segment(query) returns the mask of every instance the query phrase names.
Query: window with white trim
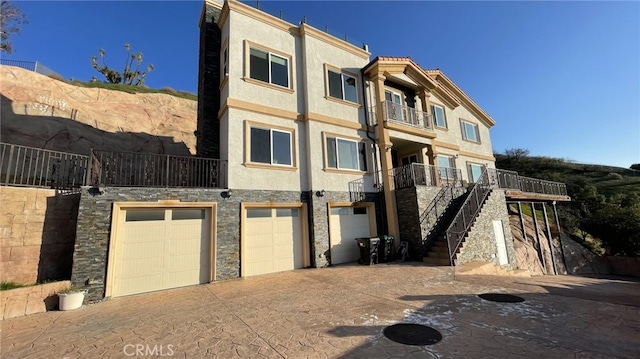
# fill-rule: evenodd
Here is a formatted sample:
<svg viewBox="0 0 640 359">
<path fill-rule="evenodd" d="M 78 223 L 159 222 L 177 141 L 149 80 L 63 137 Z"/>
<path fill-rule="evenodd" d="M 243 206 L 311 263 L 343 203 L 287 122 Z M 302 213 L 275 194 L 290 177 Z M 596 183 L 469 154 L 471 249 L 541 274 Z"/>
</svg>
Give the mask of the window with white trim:
<svg viewBox="0 0 640 359">
<path fill-rule="evenodd" d="M 274 129 L 255 127 L 250 127 L 250 161 L 256 163 L 262 163 L 274 165 L 288 166 L 292 166 L 293 162 L 292 145 L 292 132 Z"/>
<path fill-rule="evenodd" d="M 477 125 L 463 120 L 461 120 L 461 126 L 463 139 L 466 140 L 474 142 L 480 142 L 478 127 Z"/>
<path fill-rule="evenodd" d="M 433 105 L 433 103 L 430 107 L 431 113 L 433 117 L 433 122 L 436 127 L 445 128 L 447 128 L 447 126 L 444 107 L 437 105 Z"/>
<path fill-rule="evenodd" d="M 335 98 L 355 103 L 358 103 L 357 86 L 356 78 L 347 74 L 341 73 L 329 69 L 327 70 L 328 88 L 328 92 L 329 96 Z"/>
<path fill-rule="evenodd" d="M 289 86 L 289 59 L 271 52 L 251 46 L 249 49 L 249 77 L 253 79 L 288 88 Z"/>
<path fill-rule="evenodd" d="M 352 170 L 367 171 L 367 146 L 366 142 L 360 142 L 352 140 L 329 136 L 326 136 L 326 150 L 327 166 L 328 168 Z"/>
<path fill-rule="evenodd" d="M 454 157 L 450 156 L 440 155 L 436 155 L 436 163 L 438 168 L 438 172 L 441 179 L 455 179 L 456 176 L 455 161 Z"/>
</svg>

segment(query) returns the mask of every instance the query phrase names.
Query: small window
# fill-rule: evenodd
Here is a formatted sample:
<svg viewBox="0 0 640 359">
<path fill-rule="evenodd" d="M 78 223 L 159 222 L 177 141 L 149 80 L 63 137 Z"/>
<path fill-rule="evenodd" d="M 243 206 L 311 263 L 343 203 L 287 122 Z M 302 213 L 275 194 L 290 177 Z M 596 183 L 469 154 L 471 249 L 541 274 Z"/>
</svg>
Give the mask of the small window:
<svg viewBox="0 0 640 359">
<path fill-rule="evenodd" d="M 441 106 L 435 105 L 431 105 L 430 107 L 433 118 L 434 125 L 437 127 L 443 128 L 447 128 L 446 120 L 445 115 L 445 111 L 443 107 Z"/>
<path fill-rule="evenodd" d="M 436 158 L 438 169 L 439 174 L 440 178 L 445 179 L 454 178 L 456 177 L 455 162 L 454 158 L 449 156 L 438 155 Z"/>
<path fill-rule="evenodd" d="M 338 207 L 336 208 L 332 208 L 331 211 L 331 215 L 348 215 L 349 213 L 349 207 Z"/>
<path fill-rule="evenodd" d="M 172 220 L 180 220 L 201 219 L 205 218 L 205 209 L 172 209 Z"/>
<path fill-rule="evenodd" d="M 276 217 L 298 217 L 298 209 L 296 208 L 280 208 L 276 209 Z"/>
<path fill-rule="evenodd" d="M 223 51 L 222 60 L 222 72 L 221 77 L 223 77 L 223 78 L 228 75 L 228 48 L 225 47 Z"/>
<path fill-rule="evenodd" d="M 477 125 L 466 121 L 461 121 L 462 133 L 463 139 L 474 142 L 480 142 L 480 139 Z"/>
<path fill-rule="evenodd" d="M 252 127 L 250 130 L 250 162 L 271 164 L 275 165 L 292 166 L 292 133 L 285 131 Z"/>
<path fill-rule="evenodd" d="M 246 213 L 246 217 L 249 218 L 267 218 L 272 217 L 272 209 L 270 208 L 255 208 L 253 209 L 247 209 Z"/>
<path fill-rule="evenodd" d="M 470 163 L 469 165 L 468 163 L 469 181 L 473 183 L 477 182 L 482 174 L 484 167 L 481 165 Z"/>
<path fill-rule="evenodd" d="M 143 209 L 137 210 L 126 210 L 126 222 L 143 221 L 163 221 L 165 218 L 165 209 Z"/>
<path fill-rule="evenodd" d="M 250 55 L 249 74 L 250 78 L 269 83 L 285 87 L 289 87 L 289 59 L 269 52 L 252 47 L 251 46 L 249 51 Z"/>
<path fill-rule="evenodd" d="M 367 213 L 367 208 L 365 207 L 354 207 L 353 210 L 354 215 L 366 215 Z"/>
<path fill-rule="evenodd" d="M 329 96 L 335 98 L 355 103 L 358 103 L 357 89 L 356 78 L 352 76 L 342 73 L 340 73 L 330 70 L 329 69 L 327 74 L 329 91 Z"/>
<path fill-rule="evenodd" d="M 330 168 L 356 170 L 367 171 L 367 160 L 366 162 L 367 144 L 364 142 L 358 142 L 356 141 L 333 137 L 326 137 L 327 159 L 327 166 Z"/>
</svg>

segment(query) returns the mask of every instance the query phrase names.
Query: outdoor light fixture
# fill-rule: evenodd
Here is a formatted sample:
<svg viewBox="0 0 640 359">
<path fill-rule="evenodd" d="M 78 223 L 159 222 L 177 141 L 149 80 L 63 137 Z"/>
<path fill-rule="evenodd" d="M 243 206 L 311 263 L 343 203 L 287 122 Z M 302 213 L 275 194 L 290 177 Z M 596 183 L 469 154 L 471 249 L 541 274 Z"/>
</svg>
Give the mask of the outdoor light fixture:
<svg viewBox="0 0 640 359">
<path fill-rule="evenodd" d="M 226 199 L 227 199 L 231 198 L 233 193 L 231 189 L 228 190 L 223 192 L 222 191 L 221 196 Z"/>
<path fill-rule="evenodd" d="M 323 197 L 325 195 L 325 191 L 324 189 L 320 191 L 316 191 L 316 193 L 315 193 L 317 197 Z"/>
</svg>

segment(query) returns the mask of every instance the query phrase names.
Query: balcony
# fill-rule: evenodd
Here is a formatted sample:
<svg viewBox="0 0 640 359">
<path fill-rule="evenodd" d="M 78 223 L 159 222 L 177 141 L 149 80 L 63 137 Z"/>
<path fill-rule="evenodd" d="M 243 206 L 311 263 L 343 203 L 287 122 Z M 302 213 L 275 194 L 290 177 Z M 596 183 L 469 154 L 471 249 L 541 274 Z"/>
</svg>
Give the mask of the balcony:
<svg viewBox="0 0 640 359">
<path fill-rule="evenodd" d="M 431 117 L 428 113 L 403 105 L 388 101 L 384 101 L 384 113 L 381 117 L 377 115 L 375 106 L 371 108 L 372 120 L 374 124 L 381 118 L 384 122 L 398 124 L 415 128 L 431 132 L 433 132 Z"/>
<path fill-rule="evenodd" d="M 460 169 L 441 167 L 418 163 L 411 163 L 411 164 L 389 170 L 394 182 L 394 188 L 399 189 L 417 186 L 443 186 L 454 182 L 456 186 L 462 186 L 462 174 Z"/>
<path fill-rule="evenodd" d="M 556 182 L 517 175 L 519 174 L 514 171 L 496 169 L 489 172 L 489 175 L 494 178 L 495 186 L 506 190 L 506 196 L 511 199 L 522 200 L 547 200 L 570 201 L 565 183 Z"/>
</svg>

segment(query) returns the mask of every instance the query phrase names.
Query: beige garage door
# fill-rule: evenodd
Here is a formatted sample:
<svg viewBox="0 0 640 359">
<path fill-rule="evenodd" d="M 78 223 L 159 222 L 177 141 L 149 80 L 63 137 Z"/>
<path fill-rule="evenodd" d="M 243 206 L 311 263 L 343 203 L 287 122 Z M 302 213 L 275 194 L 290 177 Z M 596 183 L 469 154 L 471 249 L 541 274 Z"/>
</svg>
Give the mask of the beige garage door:
<svg viewBox="0 0 640 359">
<path fill-rule="evenodd" d="M 278 272 L 300 268 L 304 267 L 302 239 L 302 228 L 299 208 L 247 208 L 245 216 L 243 246 L 243 276 L 250 276 Z"/>
<path fill-rule="evenodd" d="M 210 210 L 195 208 L 154 208 L 152 209 L 127 209 L 122 217 L 114 258 L 115 263 L 112 296 L 121 296 L 210 282 L 210 215 Z"/>
<path fill-rule="evenodd" d="M 370 224 L 368 212 L 369 208 L 363 207 L 332 207 L 330 215 L 330 224 L 331 264 L 337 264 L 357 261 L 360 256 L 356 238 L 371 237 Z"/>
</svg>

